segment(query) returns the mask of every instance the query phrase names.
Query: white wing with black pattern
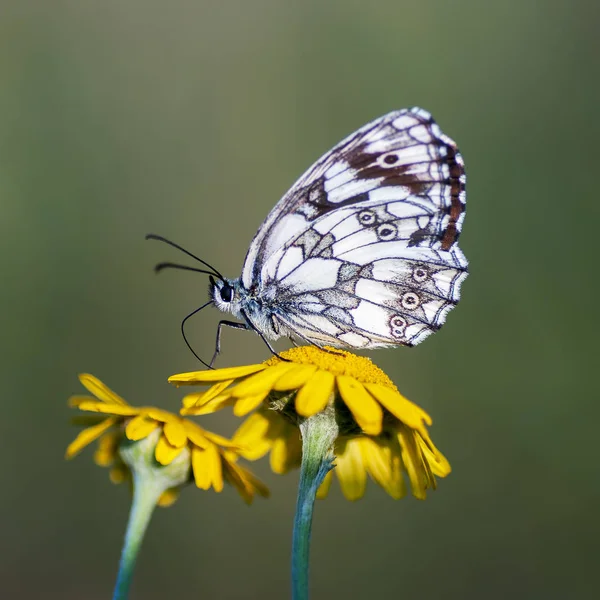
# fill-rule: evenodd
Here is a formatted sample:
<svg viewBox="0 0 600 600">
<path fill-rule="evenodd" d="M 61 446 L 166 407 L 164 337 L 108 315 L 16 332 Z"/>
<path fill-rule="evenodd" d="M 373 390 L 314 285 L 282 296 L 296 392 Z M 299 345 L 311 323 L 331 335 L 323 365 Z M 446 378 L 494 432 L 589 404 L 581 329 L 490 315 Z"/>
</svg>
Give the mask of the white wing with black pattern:
<svg viewBox="0 0 600 600">
<path fill-rule="evenodd" d="M 262 307 L 265 319 L 253 320 L 252 326 L 270 320 L 276 334 L 295 335 L 312 343 L 354 348 L 369 348 L 394 345 L 415 345 L 440 327 L 460 298 L 460 286 L 467 275 L 467 262 L 457 244 L 465 213 L 465 178 L 463 161 L 454 142 L 444 135 L 428 113 L 417 108 L 391 113 L 365 126 L 344 140 L 312 166 L 277 204 L 257 233 L 247 254 L 240 283 L 245 295 Z M 264 331 L 268 337 L 276 337 L 272 332 Z"/>
</svg>

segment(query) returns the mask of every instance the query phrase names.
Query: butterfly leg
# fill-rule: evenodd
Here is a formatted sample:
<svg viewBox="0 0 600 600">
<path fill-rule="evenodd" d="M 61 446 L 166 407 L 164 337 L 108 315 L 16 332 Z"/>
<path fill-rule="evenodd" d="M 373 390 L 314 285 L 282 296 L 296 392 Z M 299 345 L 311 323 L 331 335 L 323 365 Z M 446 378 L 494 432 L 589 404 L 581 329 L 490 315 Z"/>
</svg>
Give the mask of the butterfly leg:
<svg viewBox="0 0 600 600">
<path fill-rule="evenodd" d="M 255 330 L 256 332 L 260 337 L 274 356 L 275 356 L 284 362 L 291 362 L 291 360 L 284 357 L 278 354 L 267 339 L 266 339 L 262 333 L 257 330 Z"/>
<path fill-rule="evenodd" d="M 215 346 L 215 351 L 212 358 L 210 362 L 210 368 L 212 368 L 214 363 L 216 359 L 220 353 L 221 347 L 221 331 L 223 326 L 227 326 L 231 328 L 237 329 L 250 330 L 252 329 L 248 324 L 224 320 L 221 320 L 218 325 Z"/>
</svg>

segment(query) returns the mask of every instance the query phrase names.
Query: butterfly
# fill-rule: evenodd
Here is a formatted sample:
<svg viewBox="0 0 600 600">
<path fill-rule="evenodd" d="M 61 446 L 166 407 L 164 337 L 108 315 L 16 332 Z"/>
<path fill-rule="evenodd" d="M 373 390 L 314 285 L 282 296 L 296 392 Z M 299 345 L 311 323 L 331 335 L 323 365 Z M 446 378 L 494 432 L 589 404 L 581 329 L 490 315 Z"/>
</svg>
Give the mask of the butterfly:
<svg viewBox="0 0 600 600">
<path fill-rule="evenodd" d="M 313 344 L 349 349 L 365 349 L 396 346 L 414 346 L 439 329 L 460 298 L 460 287 L 467 275 L 468 262 L 457 244 L 465 214 L 465 166 L 455 143 L 442 132 L 429 113 L 419 107 L 391 112 L 353 132 L 310 167 L 272 209 L 250 244 L 240 278 L 228 279 L 202 260 L 212 271 L 195 270 L 210 274 L 209 303 L 240 321 L 220 321 L 213 363 L 220 349 L 221 326 L 255 330 L 274 353 L 269 341 L 283 336 Z M 156 268 L 177 265 L 163 263 Z"/>
</svg>

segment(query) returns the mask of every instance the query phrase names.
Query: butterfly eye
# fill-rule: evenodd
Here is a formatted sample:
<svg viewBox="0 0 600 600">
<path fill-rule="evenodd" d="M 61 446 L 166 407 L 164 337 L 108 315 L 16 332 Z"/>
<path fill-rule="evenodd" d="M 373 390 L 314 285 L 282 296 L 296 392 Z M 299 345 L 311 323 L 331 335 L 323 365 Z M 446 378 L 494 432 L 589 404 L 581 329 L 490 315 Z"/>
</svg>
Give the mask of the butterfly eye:
<svg viewBox="0 0 600 600">
<path fill-rule="evenodd" d="M 233 295 L 233 288 L 226 284 L 221 288 L 220 293 L 221 299 L 225 302 L 229 303 L 232 299 Z"/>
</svg>

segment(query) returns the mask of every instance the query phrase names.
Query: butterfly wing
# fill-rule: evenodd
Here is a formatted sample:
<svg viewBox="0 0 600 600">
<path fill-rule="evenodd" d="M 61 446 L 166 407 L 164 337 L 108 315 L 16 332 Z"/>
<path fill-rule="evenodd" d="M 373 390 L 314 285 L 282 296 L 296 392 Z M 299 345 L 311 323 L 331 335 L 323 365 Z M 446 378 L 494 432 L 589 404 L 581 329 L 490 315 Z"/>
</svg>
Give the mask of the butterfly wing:
<svg viewBox="0 0 600 600">
<path fill-rule="evenodd" d="M 465 179 L 463 162 L 454 142 L 444 135 L 427 112 L 416 108 L 391 113 L 365 126 L 341 142 L 307 171 L 273 209 L 253 241 L 245 261 L 242 278 L 243 285 L 270 299 L 275 319 L 283 329 L 309 341 L 349 347 L 373 347 L 402 344 L 414 345 L 439 328 L 459 298 L 459 288 L 466 275 L 467 261 L 456 244 L 464 218 L 465 200 Z"/>
</svg>

